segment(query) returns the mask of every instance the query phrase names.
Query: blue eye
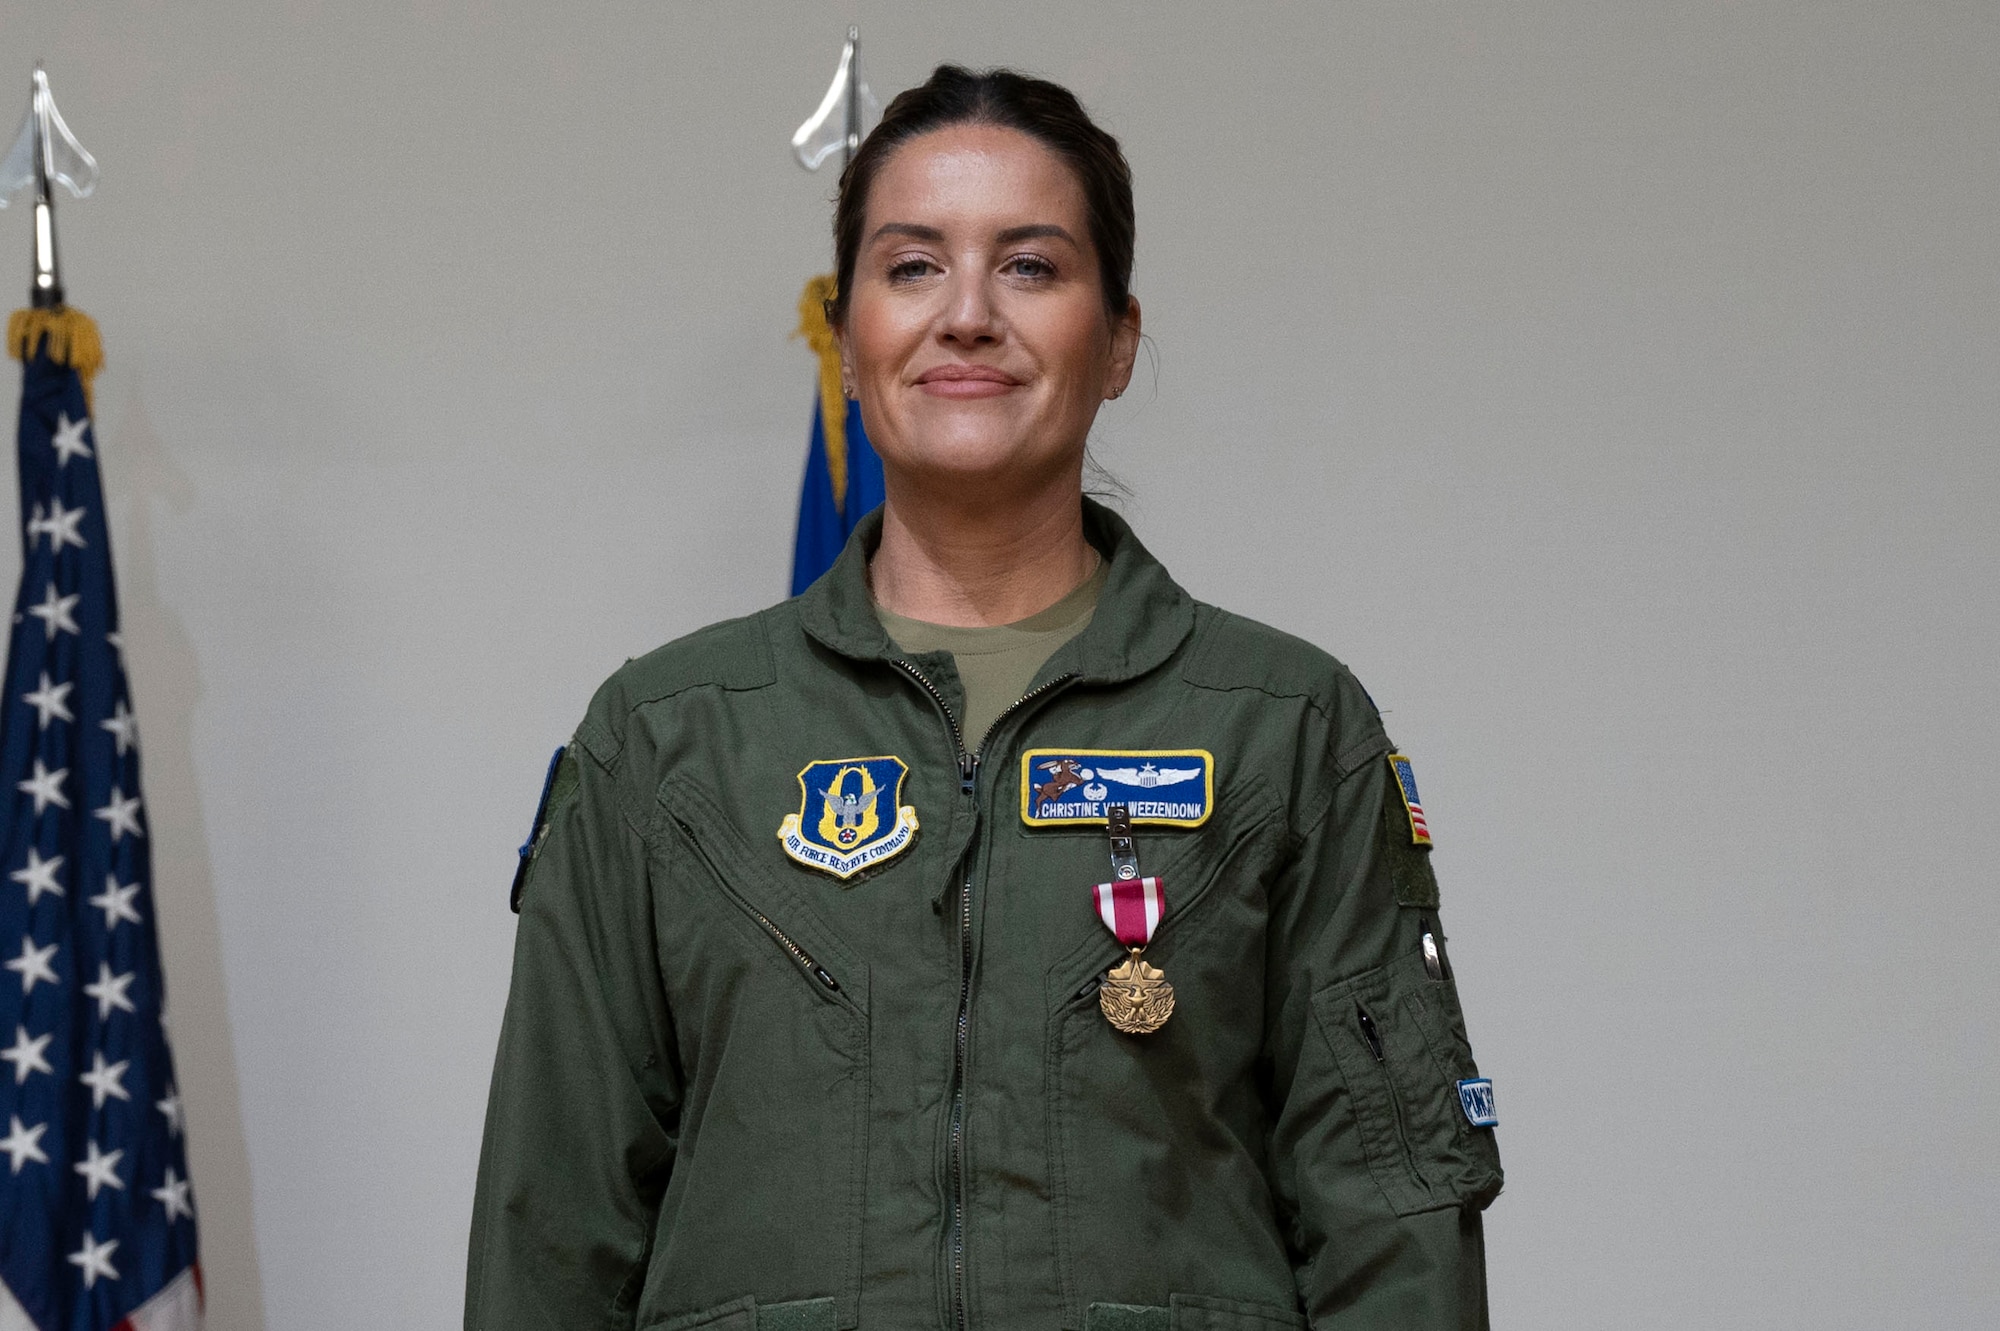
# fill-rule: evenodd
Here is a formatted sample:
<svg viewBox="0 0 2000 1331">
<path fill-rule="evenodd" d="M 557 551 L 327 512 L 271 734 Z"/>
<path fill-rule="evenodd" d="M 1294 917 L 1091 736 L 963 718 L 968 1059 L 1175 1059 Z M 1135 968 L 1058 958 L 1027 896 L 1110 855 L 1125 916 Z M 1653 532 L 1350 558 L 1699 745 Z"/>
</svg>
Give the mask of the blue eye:
<svg viewBox="0 0 2000 1331">
<path fill-rule="evenodd" d="M 1004 268 L 1015 275 L 1030 278 L 1046 278 L 1054 275 L 1054 267 L 1041 257 L 1033 255 L 1019 255 L 1008 260 Z"/>
<path fill-rule="evenodd" d="M 933 266 L 929 260 L 921 258 L 913 258 L 900 261 L 890 266 L 887 275 L 889 281 L 893 283 L 912 281 L 927 275 Z"/>
</svg>

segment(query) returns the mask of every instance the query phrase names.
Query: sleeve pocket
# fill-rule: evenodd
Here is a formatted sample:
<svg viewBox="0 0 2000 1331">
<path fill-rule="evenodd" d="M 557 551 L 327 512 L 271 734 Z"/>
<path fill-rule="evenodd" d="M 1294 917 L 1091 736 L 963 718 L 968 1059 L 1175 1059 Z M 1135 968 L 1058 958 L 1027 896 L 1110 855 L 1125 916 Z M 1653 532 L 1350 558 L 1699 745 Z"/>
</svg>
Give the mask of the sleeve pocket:
<svg viewBox="0 0 2000 1331">
<path fill-rule="evenodd" d="M 1430 979 L 1415 955 L 1322 988 L 1313 997 L 1314 1014 L 1347 1088 L 1371 1174 L 1398 1215 L 1463 1206 L 1483 1209 L 1501 1189 L 1502 1175 L 1493 1129 L 1472 1127 L 1459 1106 L 1458 1081 L 1478 1077 L 1452 982 Z"/>
</svg>

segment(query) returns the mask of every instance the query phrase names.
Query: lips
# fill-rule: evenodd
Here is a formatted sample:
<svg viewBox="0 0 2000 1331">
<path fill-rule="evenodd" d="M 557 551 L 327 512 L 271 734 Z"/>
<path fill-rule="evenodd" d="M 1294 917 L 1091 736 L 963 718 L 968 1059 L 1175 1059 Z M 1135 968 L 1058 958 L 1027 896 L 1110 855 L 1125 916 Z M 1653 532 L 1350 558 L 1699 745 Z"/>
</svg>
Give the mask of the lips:
<svg viewBox="0 0 2000 1331">
<path fill-rule="evenodd" d="M 934 396 L 960 399 L 996 396 L 1022 385 L 1019 379 L 996 367 L 961 363 L 949 363 L 931 368 L 918 375 L 916 383 L 920 389 Z"/>
</svg>

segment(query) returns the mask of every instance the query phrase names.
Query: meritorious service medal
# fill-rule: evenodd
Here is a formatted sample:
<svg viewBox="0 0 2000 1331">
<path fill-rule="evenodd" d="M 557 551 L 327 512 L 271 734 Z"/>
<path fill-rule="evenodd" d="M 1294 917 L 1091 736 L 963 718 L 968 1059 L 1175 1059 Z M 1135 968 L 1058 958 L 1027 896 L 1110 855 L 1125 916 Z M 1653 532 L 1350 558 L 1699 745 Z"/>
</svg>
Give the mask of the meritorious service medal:
<svg viewBox="0 0 2000 1331">
<path fill-rule="evenodd" d="M 1098 917 L 1128 951 L 1127 958 L 1108 971 L 1099 992 L 1100 1009 L 1114 1028 L 1128 1034 L 1149 1034 L 1160 1029 L 1174 1012 L 1174 992 L 1161 970 L 1145 961 L 1143 955 L 1167 910 L 1163 879 L 1140 876 L 1126 806 L 1114 805 L 1107 810 L 1114 878 L 1111 882 L 1096 884 L 1091 890 Z"/>
</svg>

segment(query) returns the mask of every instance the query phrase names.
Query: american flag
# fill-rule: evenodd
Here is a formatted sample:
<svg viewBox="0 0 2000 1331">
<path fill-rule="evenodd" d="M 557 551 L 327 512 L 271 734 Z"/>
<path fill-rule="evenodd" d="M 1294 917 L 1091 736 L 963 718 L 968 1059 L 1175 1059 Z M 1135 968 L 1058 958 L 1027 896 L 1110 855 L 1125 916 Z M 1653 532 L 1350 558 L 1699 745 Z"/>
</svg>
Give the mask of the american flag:
<svg viewBox="0 0 2000 1331">
<path fill-rule="evenodd" d="M 1413 845 L 1427 846 L 1433 843 L 1418 793 L 1412 761 L 1402 754 L 1390 754 L 1389 759 L 1407 810 Z"/>
<path fill-rule="evenodd" d="M 18 431 L 23 563 L 0 712 L 0 796 L 9 799 L 0 845 L 0 1061 L 0 1331 L 191 1331 L 200 1323 L 195 1213 L 185 1157 L 183 1112 L 170 1055 L 150 877 L 148 827 L 140 797 L 138 739 L 124 670 L 97 448 L 82 380 L 30 333 Z"/>
</svg>

